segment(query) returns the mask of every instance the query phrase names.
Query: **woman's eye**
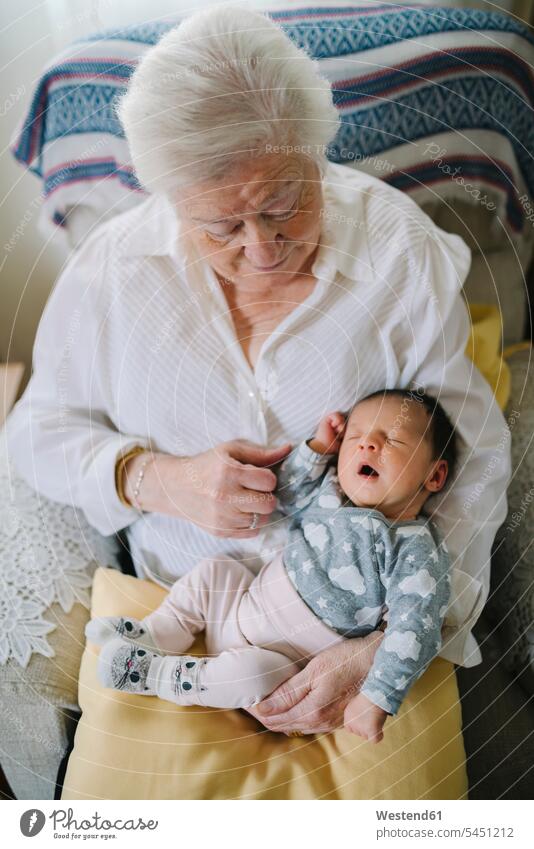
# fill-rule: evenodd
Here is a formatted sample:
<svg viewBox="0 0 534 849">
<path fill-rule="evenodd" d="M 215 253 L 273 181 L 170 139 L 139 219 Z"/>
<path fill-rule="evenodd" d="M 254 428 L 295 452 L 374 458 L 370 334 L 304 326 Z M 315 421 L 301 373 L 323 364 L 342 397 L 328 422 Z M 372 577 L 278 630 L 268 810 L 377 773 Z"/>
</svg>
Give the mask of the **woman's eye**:
<svg viewBox="0 0 534 849">
<path fill-rule="evenodd" d="M 266 217 L 279 221 L 288 220 L 298 212 L 298 198 L 289 210 L 270 213 Z M 238 230 L 241 226 L 241 222 L 234 226 L 231 230 L 226 233 L 217 233 L 207 230 L 206 233 L 211 238 L 217 241 L 224 241 L 232 237 Z"/>
<path fill-rule="evenodd" d="M 286 220 L 294 216 L 298 211 L 298 201 L 295 201 L 290 209 L 288 210 L 272 213 L 268 216 L 277 220 Z"/>
<path fill-rule="evenodd" d="M 219 241 L 223 241 L 231 237 L 234 232 L 238 229 L 240 225 L 236 225 L 232 230 L 227 233 L 217 233 L 206 231 L 209 236 L 215 240 Z"/>
</svg>

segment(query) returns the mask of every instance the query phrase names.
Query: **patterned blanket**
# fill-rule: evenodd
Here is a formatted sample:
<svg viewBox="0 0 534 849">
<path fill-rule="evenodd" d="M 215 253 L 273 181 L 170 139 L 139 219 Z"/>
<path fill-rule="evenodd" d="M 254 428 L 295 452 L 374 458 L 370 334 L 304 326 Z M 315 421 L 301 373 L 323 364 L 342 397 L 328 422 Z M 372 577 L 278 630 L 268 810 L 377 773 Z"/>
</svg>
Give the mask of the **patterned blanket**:
<svg viewBox="0 0 534 849">
<path fill-rule="evenodd" d="M 493 210 L 511 236 L 519 237 L 534 215 L 529 198 L 534 198 L 534 79 L 534 38 L 525 26 L 504 14 L 473 9 L 411 6 L 305 8 L 271 12 L 291 39 L 318 60 L 322 73 L 329 79 L 342 124 L 327 157 L 372 173 L 410 195 L 420 204 L 435 198 L 461 198 Z M 33 93 L 26 117 L 18 128 L 11 147 L 15 157 L 43 180 L 40 228 L 47 230 L 51 222 L 65 228 L 69 209 L 83 203 L 99 218 L 125 210 L 145 195 L 133 172 L 123 131 L 113 113 L 112 104 L 123 91 L 138 60 L 178 19 L 174 20 L 100 32 L 75 42 L 44 69 Z"/>
</svg>

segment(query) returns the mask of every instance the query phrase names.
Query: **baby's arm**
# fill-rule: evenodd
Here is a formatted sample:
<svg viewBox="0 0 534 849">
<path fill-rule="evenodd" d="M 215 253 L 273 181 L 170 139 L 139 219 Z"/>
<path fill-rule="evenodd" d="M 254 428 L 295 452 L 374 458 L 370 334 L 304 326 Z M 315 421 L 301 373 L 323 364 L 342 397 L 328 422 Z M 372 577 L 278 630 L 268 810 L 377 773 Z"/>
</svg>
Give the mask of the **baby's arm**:
<svg viewBox="0 0 534 849">
<path fill-rule="evenodd" d="M 338 450 L 344 423 L 343 414 L 335 412 L 324 417 L 321 421 L 314 437 L 307 442 L 300 443 L 284 460 L 277 471 L 277 488 L 276 493 L 280 510 L 285 513 L 293 509 L 299 509 L 308 505 L 316 492 L 320 489 L 326 469 L 333 456 Z"/>
<path fill-rule="evenodd" d="M 410 687 L 424 672 L 441 647 L 441 627 L 450 595 L 449 559 L 443 544 L 437 544 L 429 531 L 425 530 L 423 534 L 406 537 L 397 558 L 386 592 L 386 603 L 389 609 L 387 626 L 384 638 L 375 655 L 373 663 L 357 697 L 356 707 L 349 702 L 346 718 L 349 722 L 354 711 L 359 714 L 366 703 L 362 701 L 362 696 L 373 703 L 384 712 L 384 721 L 387 714 L 396 714 Z"/>
</svg>

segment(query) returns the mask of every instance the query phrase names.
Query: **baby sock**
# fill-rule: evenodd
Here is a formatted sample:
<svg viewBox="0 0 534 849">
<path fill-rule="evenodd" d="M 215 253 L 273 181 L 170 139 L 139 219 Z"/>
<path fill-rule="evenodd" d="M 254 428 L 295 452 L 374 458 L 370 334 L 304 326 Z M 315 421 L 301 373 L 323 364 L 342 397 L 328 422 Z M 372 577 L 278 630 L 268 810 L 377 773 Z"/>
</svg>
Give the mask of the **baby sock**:
<svg viewBox="0 0 534 849">
<path fill-rule="evenodd" d="M 134 694 L 156 696 L 181 705 L 201 705 L 197 695 L 204 689 L 199 679 L 201 671 L 208 659 L 189 656 L 167 657 L 146 649 L 141 645 L 118 638 L 106 641 L 101 650 L 98 663 L 98 675 L 103 686 Z"/>
<path fill-rule="evenodd" d="M 125 640 L 131 640 L 137 642 L 141 648 L 159 650 L 148 628 L 141 621 L 131 617 L 99 617 L 90 620 L 86 625 L 85 630 L 86 638 L 96 645 L 103 645 L 111 639 L 119 637 Z"/>
</svg>

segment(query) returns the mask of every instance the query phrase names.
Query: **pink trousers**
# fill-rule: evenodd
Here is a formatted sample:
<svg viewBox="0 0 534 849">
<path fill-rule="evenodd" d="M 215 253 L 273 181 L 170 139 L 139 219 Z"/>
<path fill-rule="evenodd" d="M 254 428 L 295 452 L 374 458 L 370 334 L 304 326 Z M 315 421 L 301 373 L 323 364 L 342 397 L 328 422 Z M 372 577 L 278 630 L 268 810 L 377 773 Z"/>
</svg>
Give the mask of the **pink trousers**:
<svg viewBox="0 0 534 849">
<path fill-rule="evenodd" d="M 288 577 L 279 555 L 256 576 L 239 561 L 203 560 L 174 584 L 161 606 L 142 621 L 158 648 L 172 654 L 182 654 L 191 646 L 197 634 L 204 631 L 207 652 L 211 657 L 203 668 L 203 696 L 194 703 L 220 707 L 245 707 L 259 702 L 284 681 L 296 674 L 311 657 L 343 641 L 343 637 L 324 624 L 301 599 Z M 158 695 L 175 701 L 166 682 L 177 663 L 169 656 L 160 667 Z"/>
</svg>

